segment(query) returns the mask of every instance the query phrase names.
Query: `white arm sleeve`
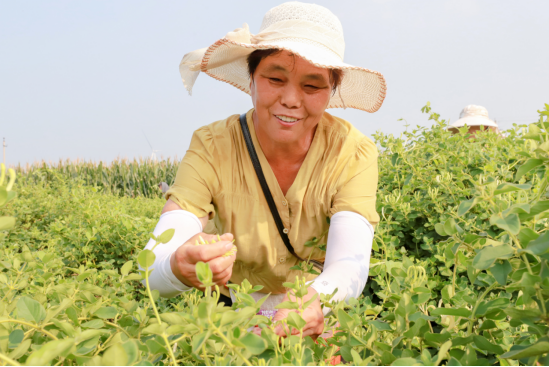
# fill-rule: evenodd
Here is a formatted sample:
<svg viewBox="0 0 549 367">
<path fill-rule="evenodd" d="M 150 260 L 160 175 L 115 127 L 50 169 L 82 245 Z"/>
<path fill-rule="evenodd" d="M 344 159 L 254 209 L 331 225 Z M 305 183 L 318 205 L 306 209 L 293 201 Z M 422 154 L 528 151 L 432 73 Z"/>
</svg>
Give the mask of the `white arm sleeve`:
<svg viewBox="0 0 549 367">
<path fill-rule="evenodd" d="M 202 231 L 202 224 L 197 216 L 187 211 L 181 210 L 174 210 L 162 214 L 153 232 L 154 236 L 158 236 L 168 229 L 176 229 L 172 239 L 167 244 L 159 244 L 153 251 L 156 257 L 154 264 L 150 267 L 155 270 L 150 273 L 149 280 L 150 287 L 159 291 L 161 297 L 170 298 L 176 296 L 181 293 L 193 289 L 184 284 L 176 278 L 171 269 L 170 260 L 172 254 L 191 237 Z M 152 249 L 156 242 L 151 238 L 144 249 Z M 145 279 L 141 282 L 145 285 Z"/>
<path fill-rule="evenodd" d="M 352 297 L 357 298 L 363 290 L 367 280 L 369 269 L 371 251 L 374 234 L 373 226 L 362 216 L 356 213 L 344 211 L 332 215 L 328 236 L 326 256 L 323 271 L 315 280 L 312 286 L 318 293 L 330 294 L 338 287 L 338 291 L 332 300 L 347 300 Z"/>
</svg>

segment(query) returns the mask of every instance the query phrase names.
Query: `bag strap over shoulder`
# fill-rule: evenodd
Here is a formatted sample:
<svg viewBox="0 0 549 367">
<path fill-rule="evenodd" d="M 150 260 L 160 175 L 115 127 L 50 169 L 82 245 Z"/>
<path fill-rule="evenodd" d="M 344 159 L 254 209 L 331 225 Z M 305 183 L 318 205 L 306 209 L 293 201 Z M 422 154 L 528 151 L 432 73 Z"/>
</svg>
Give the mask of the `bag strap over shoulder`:
<svg viewBox="0 0 549 367">
<path fill-rule="evenodd" d="M 279 233 L 286 247 L 290 253 L 301 261 L 306 261 L 296 254 L 294 249 L 285 230 L 284 226 L 269 188 L 262 170 L 261 164 L 257 155 L 248 127 L 246 119 L 246 113 L 240 115 L 240 124 L 249 154 L 255 171 L 275 222 Z M 323 264 L 315 260 L 311 260 L 309 261 L 322 270 L 323 270 Z"/>
</svg>

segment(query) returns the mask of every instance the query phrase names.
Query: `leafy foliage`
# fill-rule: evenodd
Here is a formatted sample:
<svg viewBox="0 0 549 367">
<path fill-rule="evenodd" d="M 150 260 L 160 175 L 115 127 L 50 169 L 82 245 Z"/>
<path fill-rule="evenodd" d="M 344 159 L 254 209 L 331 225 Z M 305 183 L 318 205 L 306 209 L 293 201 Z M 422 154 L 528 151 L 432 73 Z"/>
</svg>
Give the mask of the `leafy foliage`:
<svg viewBox="0 0 549 367">
<path fill-rule="evenodd" d="M 549 233 L 548 229 L 549 107 L 540 112 L 540 120 L 526 128 L 518 126 L 501 136 L 487 130 L 470 138 L 465 129 L 454 135 L 447 131 L 445 122 L 426 105 L 424 110 L 436 124 L 430 128 L 419 128 L 396 137 L 380 133 L 375 136 L 381 151 L 378 208 L 383 220 L 377 227 L 369 278 L 363 298 L 334 303 L 329 296 L 321 296 L 321 303 L 332 310 L 324 328 L 331 334 L 315 341 L 298 336 L 304 324 L 301 314 L 306 305 L 299 301 L 283 305 L 296 310 L 282 325 L 299 331 L 285 340 L 275 336 L 271 320 L 255 314 L 263 301 L 256 302 L 249 294 L 260 289 L 261 285 L 232 285 L 238 297 L 232 308 L 216 304 L 219 292 L 212 288 L 212 274 L 207 264 L 197 264 L 197 276 L 207 290 L 204 295 L 196 291 L 168 300 L 158 298 L 158 293 L 146 286 L 155 254 L 149 251 L 137 252 L 149 238 L 163 200 L 115 196 L 53 172 L 51 180 L 20 180 L 19 199 L 1 205 L 6 213 L 17 218 L 18 224 L 0 239 L 0 360 L 9 364 L 203 365 L 328 364 L 340 355 L 344 362 L 360 365 L 519 365 L 548 364 L 549 340 Z M 299 278 L 285 286 L 299 298 L 306 294 L 307 284 Z M 170 232 L 156 237 L 157 247 L 170 240 Z M 262 328 L 261 337 L 247 331 L 255 324 Z M 137 262 L 144 270 L 137 272 Z"/>
</svg>

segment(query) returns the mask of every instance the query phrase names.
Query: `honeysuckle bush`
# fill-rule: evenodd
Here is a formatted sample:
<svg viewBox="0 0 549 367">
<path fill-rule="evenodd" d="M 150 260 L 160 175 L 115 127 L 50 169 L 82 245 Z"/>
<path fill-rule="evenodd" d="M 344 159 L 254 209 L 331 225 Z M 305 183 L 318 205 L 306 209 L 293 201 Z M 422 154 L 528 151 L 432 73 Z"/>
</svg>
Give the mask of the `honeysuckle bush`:
<svg viewBox="0 0 549 367">
<path fill-rule="evenodd" d="M 275 325 L 267 318 L 256 315 L 262 301 L 256 302 L 249 294 L 260 289 L 262 285 L 231 285 L 238 299 L 231 308 L 216 304 L 218 295 L 207 264 L 197 265 L 197 275 L 207 292 L 192 291 L 171 299 L 162 299 L 146 285 L 154 259 L 152 251 L 140 251 L 154 226 L 163 200 L 124 199 L 66 178 L 30 183 L 22 179 L 18 198 L 2 204 L 2 215 L 17 217 L 16 228 L 3 232 L 0 244 L 0 358 L 5 364 L 54 365 L 115 364 L 138 365 L 290 365 L 342 363 L 360 365 L 548 365 L 549 249 L 548 231 L 549 105 L 540 114 L 540 120 L 526 127 L 517 126 L 501 135 L 486 130 L 470 138 L 464 127 L 456 136 L 447 131 L 447 123 L 426 106 L 423 110 L 435 124 L 429 128 L 418 127 L 397 137 L 378 133 L 375 137 L 380 150 L 380 175 L 378 210 L 382 219 L 376 230 L 369 280 L 362 298 L 333 303 L 330 296 L 321 295 L 321 303 L 330 309 L 325 328 L 331 335 L 316 340 L 300 337 L 304 323 L 301 314 L 306 305 L 301 300 L 309 285 L 300 278 L 285 284 L 293 299 L 282 307 L 296 309 L 282 326 L 297 330 L 288 338 L 279 338 L 273 331 Z M 172 236 L 169 231 L 153 239 L 161 246 Z M 247 331 L 257 324 L 262 330 L 261 337 Z M 312 244 L 323 247 L 321 234 Z"/>
</svg>

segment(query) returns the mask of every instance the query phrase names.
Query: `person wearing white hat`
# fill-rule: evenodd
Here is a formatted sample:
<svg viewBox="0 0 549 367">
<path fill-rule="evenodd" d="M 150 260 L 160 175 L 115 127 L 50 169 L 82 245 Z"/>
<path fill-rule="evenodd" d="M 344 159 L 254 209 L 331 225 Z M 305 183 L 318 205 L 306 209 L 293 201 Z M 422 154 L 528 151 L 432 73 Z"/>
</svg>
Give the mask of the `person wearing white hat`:
<svg viewBox="0 0 549 367">
<path fill-rule="evenodd" d="M 489 118 L 488 112 L 486 108 L 481 106 L 473 105 L 468 105 L 461 111 L 460 115 L 460 119 L 455 122 L 450 124 L 449 130 L 457 134 L 458 129 L 466 125 L 469 127 L 468 132 L 473 134 L 481 130 L 481 126 L 483 126 L 485 130 L 491 130 L 499 134 L 499 131 L 497 123 Z"/>
<path fill-rule="evenodd" d="M 322 6 L 297 2 L 286 2 L 268 11 L 258 34 L 253 35 L 245 24 L 208 47 L 186 54 L 180 65 L 182 80 L 189 94 L 200 72 L 232 85 L 251 96 L 253 108 L 241 115 L 234 115 L 195 130 L 190 146 L 179 167 L 175 181 L 166 194 L 167 201 L 154 233 L 158 235 L 168 228 L 176 228 L 170 243 L 155 247 L 156 260 L 149 284 L 164 297 L 172 297 L 193 287 L 202 287 L 195 274 L 195 264 L 199 261 L 207 262 L 212 270 L 214 282 L 220 286 L 222 302 L 231 304 L 231 291 L 225 287 L 226 282 L 239 283 L 246 279 L 253 285 L 264 287 L 251 296 L 257 299 L 272 294 L 261 307 L 261 313 L 280 321 L 292 310 L 275 310 L 276 305 L 290 298 L 284 285 L 303 275 L 295 266 L 308 259 L 321 275 L 304 274 L 313 284 L 304 300 L 312 300 L 302 316 L 305 320 L 304 335 L 318 336 L 324 329 L 324 317 L 317 294 L 334 294 L 337 301 L 359 296 L 367 280 L 374 227 L 380 221 L 375 206 L 378 175 L 376 145 L 348 122 L 325 112 L 327 108 L 353 108 L 369 112 L 378 111 L 385 97 L 386 87 L 384 78 L 379 72 L 344 63 L 343 56 L 345 47 L 341 23 L 335 15 Z M 209 241 L 214 237 L 203 232 L 208 220 L 213 220 L 218 233 L 223 233 L 219 242 L 205 246 L 193 246 L 199 235 Z M 238 252 L 226 257 L 222 256 L 233 247 L 233 238 Z M 326 251 L 310 244 L 327 243 Z M 153 248 L 153 240 L 145 248 Z M 279 335 L 287 335 L 279 328 Z"/>
</svg>

